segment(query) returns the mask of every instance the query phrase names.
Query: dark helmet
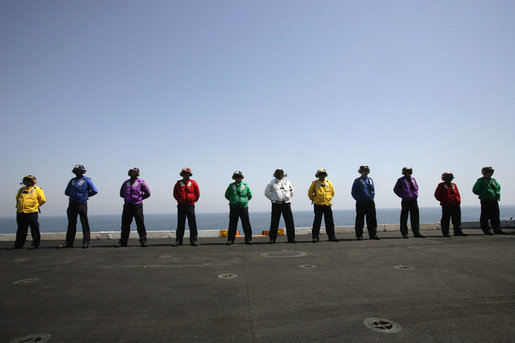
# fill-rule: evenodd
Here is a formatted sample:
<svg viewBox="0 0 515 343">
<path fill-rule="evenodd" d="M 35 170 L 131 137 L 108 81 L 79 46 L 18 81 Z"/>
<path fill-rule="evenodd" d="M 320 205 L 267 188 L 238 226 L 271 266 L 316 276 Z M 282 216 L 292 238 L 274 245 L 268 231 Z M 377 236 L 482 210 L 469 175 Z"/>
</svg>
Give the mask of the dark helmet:
<svg viewBox="0 0 515 343">
<path fill-rule="evenodd" d="M 319 177 L 320 175 L 325 174 L 326 178 L 328 175 L 328 174 L 326 170 L 322 168 L 320 169 L 318 169 L 315 175 L 315 177 Z"/>
<path fill-rule="evenodd" d="M 31 175 L 26 175 L 28 176 L 24 176 L 21 183 L 19 184 L 25 184 L 26 181 L 30 181 L 31 183 L 35 185 L 37 182 L 37 180 L 35 176 Z"/>
<path fill-rule="evenodd" d="M 240 176 L 243 180 L 244 176 L 243 173 L 240 171 L 234 171 L 233 176 L 232 174 L 232 179 L 234 179 L 238 176 Z"/>
<path fill-rule="evenodd" d="M 180 176 L 182 176 L 186 174 L 190 174 L 188 175 L 191 176 L 193 175 L 190 168 L 183 168 L 180 173 Z"/>
<path fill-rule="evenodd" d="M 442 180 L 445 181 L 449 181 L 449 182 L 453 180 L 454 178 L 453 173 L 451 172 L 444 172 L 441 177 Z"/>
<path fill-rule="evenodd" d="M 78 172 L 82 173 L 83 175 L 86 171 L 86 169 L 83 165 L 79 164 L 77 164 L 73 167 L 72 171 L 73 173 Z"/>
<path fill-rule="evenodd" d="M 287 175 L 282 168 L 277 168 L 274 172 L 273 176 L 276 177 L 279 175 L 283 175 L 283 177 L 286 177 Z"/>
<path fill-rule="evenodd" d="M 411 174 L 413 173 L 413 171 L 412 167 L 408 166 L 404 167 L 403 167 L 402 171 L 402 175 Z"/>
<path fill-rule="evenodd" d="M 492 173 L 493 175 L 494 171 L 493 167 L 489 166 L 485 166 L 487 167 L 483 167 L 481 171 L 483 175 L 487 173 Z"/>
<path fill-rule="evenodd" d="M 358 173 L 364 172 L 366 171 L 370 172 L 370 168 L 366 165 L 361 165 L 359 168 Z"/>
<path fill-rule="evenodd" d="M 131 173 L 135 173 L 137 177 L 138 176 L 140 175 L 140 171 L 139 168 L 134 167 L 134 168 L 129 169 L 128 174 L 130 177 L 131 175 Z"/>
</svg>

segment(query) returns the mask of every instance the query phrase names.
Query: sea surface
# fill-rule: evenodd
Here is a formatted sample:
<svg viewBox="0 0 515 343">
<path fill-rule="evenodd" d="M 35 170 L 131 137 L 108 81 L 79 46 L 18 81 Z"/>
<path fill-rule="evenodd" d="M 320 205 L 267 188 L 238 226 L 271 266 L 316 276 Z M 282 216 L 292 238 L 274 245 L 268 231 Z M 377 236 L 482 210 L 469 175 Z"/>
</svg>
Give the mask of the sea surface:
<svg viewBox="0 0 515 343">
<path fill-rule="evenodd" d="M 177 220 L 176 213 L 168 214 L 145 214 L 145 224 L 147 231 L 162 231 L 175 230 L 177 226 Z M 228 213 L 196 213 L 198 230 L 212 230 L 227 229 L 229 217 Z M 106 231 L 120 231 L 121 213 L 111 215 L 89 215 L 90 227 L 93 232 Z M 67 232 L 67 216 L 48 216 L 43 214 L 39 216 L 40 232 Z M 260 234 L 264 230 L 268 230 L 270 223 L 270 212 L 249 212 L 250 219 L 254 234 Z M 400 208 L 394 209 L 377 209 L 378 224 L 399 224 Z M 355 210 L 333 210 L 335 226 L 347 226 L 354 225 L 355 217 Z M 420 208 L 420 223 L 427 223 L 439 222 L 441 217 L 441 207 L 436 207 Z M 311 227 L 314 215 L 312 211 L 293 211 L 295 227 Z M 462 222 L 479 222 L 480 208 L 473 206 L 462 206 Z M 12 217 L 0 217 L 0 234 L 11 233 L 16 233 L 16 222 L 14 214 Z M 507 221 L 515 217 L 515 206 L 511 205 L 501 206 L 501 221 Z M 134 221 L 130 230 L 137 230 Z M 284 223 L 281 217 L 280 227 L 284 227 Z M 77 229 L 81 233 L 80 220 Z M 241 233 L 241 223 L 238 227 Z"/>
</svg>

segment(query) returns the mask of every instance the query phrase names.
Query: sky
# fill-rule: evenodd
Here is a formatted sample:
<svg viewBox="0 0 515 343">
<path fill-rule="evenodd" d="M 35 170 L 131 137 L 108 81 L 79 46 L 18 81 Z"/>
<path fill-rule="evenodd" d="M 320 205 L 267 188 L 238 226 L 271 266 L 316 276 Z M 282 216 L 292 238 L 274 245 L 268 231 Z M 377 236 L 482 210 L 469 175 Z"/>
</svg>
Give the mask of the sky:
<svg viewBox="0 0 515 343">
<path fill-rule="evenodd" d="M 307 192 L 317 168 L 325 168 L 335 188 L 333 209 L 351 209 L 355 206 L 349 190 L 361 164 L 369 164 L 376 188 L 377 208 L 400 208 L 400 201 L 392 190 L 403 166 L 411 165 L 420 188 L 419 206 L 439 206 L 433 195 L 443 171 L 453 171 L 462 196 L 462 205 L 480 205 L 471 189 L 483 166 L 494 166 L 496 178 L 502 186 L 501 205 L 515 205 L 514 155 L 515 109 L 515 1 L 494 0 L 344 0 L 330 1 L 282 0 L 238 1 L 234 0 L 144 1 L 4 0 L 0 2 L 0 158 L 4 177 L 0 186 L 0 216 L 15 216 L 15 195 L 23 175 L 34 174 L 47 197 L 42 214 L 65 215 L 68 199 L 63 193 L 75 163 L 84 164 L 100 193 L 89 200 L 89 214 L 121 214 L 123 200 L 118 195 L 129 169 L 137 166 L 153 194 L 144 204 L 145 213 L 168 213 L 176 211 L 172 190 L 182 167 L 190 167 L 202 193 L 195 210 L 206 213 L 229 211 L 224 195 L 234 170 L 242 170 L 254 196 L 249 205 L 250 211 L 270 211 L 270 202 L 262 195 L 276 168 L 284 168 L 295 189 L 293 210 L 311 210 Z"/>
</svg>

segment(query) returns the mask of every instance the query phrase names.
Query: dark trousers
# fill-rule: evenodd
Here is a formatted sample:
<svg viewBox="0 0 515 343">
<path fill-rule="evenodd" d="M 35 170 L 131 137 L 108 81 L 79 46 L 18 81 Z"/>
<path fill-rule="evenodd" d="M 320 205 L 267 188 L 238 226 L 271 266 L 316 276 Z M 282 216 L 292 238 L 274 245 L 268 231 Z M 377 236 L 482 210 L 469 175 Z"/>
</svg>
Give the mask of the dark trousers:
<svg viewBox="0 0 515 343">
<path fill-rule="evenodd" d="M 90 228 L 88 219 L 87 214 L 87 202 L 79 204 L 70 202 L 67 210 L 68 224 L 66 238 L 66 245 L 72 247 L 74 242 L 76 234 L 77 216 L 79 216 L 82 228 L 83 234 L 83 244 L 89 244 L 90 240 Z"/>
<path fill-rule="evenodd" d="M 295 241 L 295 229 L 293 217 L 291 209 L 291 203 L 272 203 L 271 219 L 270 230 L 270 239 L 275 241 L 277 237 L 278 229 L 279 224 L 281 215 L 283 216 L 286 228 L 288 241 Z"/>
<path fill-rule="evenodd" d="M 500 230 L 500 213 L 499 208 L 498 201 L 494 200 L 490 201 L 485 200 L 481 200 L 481 207 L 480 224 L 481 228 L 485 233 L 490 230 L 489 224 L 489 220 L 492 228 L 495 232 Z"/>
<path fill-rule="evenodd" d="M 178 219 L 176 235 L 176 241 L 182 242 L 184 236 L 186 217 L 188 220 L 188 224 L 190 231 L 190 242 L 196 242 L 198 234 L 197 229 L 195 213 L 195 205 L 191 204 L 191 205 L 177 205 L 178 211 L 178 215 L 177 219 Z"/>
<path fill-rule="evenodd" d="M 245 237 L 245 241 L 252 241 L 252 231 L 248 211 L 248 207 L 243 208 L 237 207 L 232 207 L 231 205 L 230 210 L 229 218 L 228 239 L 230 241 L 234 241 L 235 239 L 236 232 L 238 220 L 240 217 Z"/>
<path fill-rule="evenodd" d="M 400 227 L 401 235 L 408 235 L 408 229 L 407 225 L 408 215 L 409 213 L 410 219 L 412 232 L 416 236 L 420 234 L 419 217 L 419 211 L 418 204 L 416 200 L 402 200 L 401 204 Z"/>
<path fill-rule="evenodd" d="M 326 232 L 329 238 L 335 238 L 335 234 L 334 225 L 333 215 L 331 206 L 321 205 L 314 204 L 314 218 L 312 230 L 312 238 L 318 238 L 322 219 L 322 215 L 324 217 Z"/>
<path fill-rule="evenodd" d="M 40 235 L 38 217 L 38 211 L 33 213 L 17 213 L 16 219 L 18 227 L 17 229 L 15 245 L 16 248 L 23 248 L 25 243 L 28 230 L 29 226 L 31 230 L 32 242 L 31 246 L 35 247 L 39 247 L 40 241 Z"/>
<path fill-rule="evenodd" d="M 140 238 L 140 242 L 146 242 L 146 231 L 144 223 L 143 204 L 131 205 L 133 204 L 125 204 L 123 207 L 122 217 L 121 232 L 121 236 L 120 243 L 127 244 L 130 233 L 130 228 L 133 218 L 135 219 L 137 227 L 137 231 Z"/>
<path fill-rule="evenodd" d="M 371 239 L 377 235 L 377 224 L 375 203 L 372 199 L 368 201 L 360 201 L 356 202 L 356 212 L 355 227 L 356 237 L 362 237 L 365 217 L 366 215 L 366 219 L 368 234 Z"/>
<path fill-rule="evenodd" d="M 449 235 L 450 229 L 450 222 L 452 219 L 454 234 L 462 234 L 461 223 L 461 212 L 460 205 L 454 205 L 452 206 L 442 206 L 442 210 L 441 227 L 443 235 Z"/>
</svg>

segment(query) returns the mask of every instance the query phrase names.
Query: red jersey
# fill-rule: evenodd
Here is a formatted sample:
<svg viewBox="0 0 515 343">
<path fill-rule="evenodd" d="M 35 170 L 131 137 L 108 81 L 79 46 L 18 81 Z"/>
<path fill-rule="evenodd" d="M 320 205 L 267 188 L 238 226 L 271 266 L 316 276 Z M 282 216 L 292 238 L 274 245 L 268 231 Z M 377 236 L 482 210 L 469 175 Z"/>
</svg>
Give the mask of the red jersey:
<svg viewBox="0 0 515 343">
<path fill-rule="evenodd" d="M 460 205 L 461 201 L 460 194 L 456 184 L 452 183 L 448 184 L 445 182 L 441 182 L 437 187 L 434 195 L 437 200 L 440 201 L 441 206 L 451 206 Z"/>
<path fill-rule="evenodd" d="M 180 179 L 175 185 L 173 192 L 174 197 L 180 205 L 191 205 L 198 201 L 200 194 L 198 184 L 193 180 L 189 180 L 186 182 Z"/>
</svg>

